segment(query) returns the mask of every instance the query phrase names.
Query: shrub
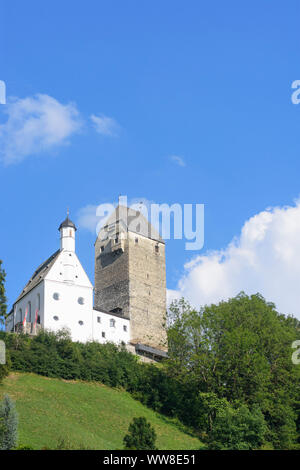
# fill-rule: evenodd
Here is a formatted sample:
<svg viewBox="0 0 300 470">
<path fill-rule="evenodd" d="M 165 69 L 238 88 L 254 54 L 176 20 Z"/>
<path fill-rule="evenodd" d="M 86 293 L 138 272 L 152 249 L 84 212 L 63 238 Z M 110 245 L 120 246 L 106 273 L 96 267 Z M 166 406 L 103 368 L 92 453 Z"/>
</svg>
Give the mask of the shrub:
<svg viewBox="0 0 300 470">
<path fill-rule="evenodd" d="M 124 438 L 124 449 L 129 450 L 156 450 L 155 444 L 156 438 L 156 433 L 154 429 L 148 421 L 143 416 L 138 418 L 134 418 L 128 429 L 128 434 Z"/>
<path fill-rule="evenodd" d="M 0 409 L 0 418 L 2 421 L 2 431 L 0 435 L 1 436 L 0 447 L 1 450 L 10 450 L 16 447 L 17 441 L 17 437 L 18 419 L 16 410 L 14 404 L 8 395 L 5 395 L 2 403 Z"/>
</svg>

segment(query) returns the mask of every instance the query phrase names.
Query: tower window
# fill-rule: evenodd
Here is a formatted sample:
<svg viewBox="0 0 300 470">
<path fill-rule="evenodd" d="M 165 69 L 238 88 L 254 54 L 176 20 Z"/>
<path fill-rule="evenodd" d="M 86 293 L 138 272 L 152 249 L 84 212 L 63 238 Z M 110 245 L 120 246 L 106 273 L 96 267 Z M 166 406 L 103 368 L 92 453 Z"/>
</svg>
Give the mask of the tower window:
<svg viewBox="0 0 300 470">
<path fill-rule="evenodd" d="M 127 325 L 123 325 L 123 331 L 126 332 L 127 332 Z"/>
<path fill-rule="evenodd" d="M 104 252 L 104 246 L 101 246 L 101 252 Z"/>
<path fill-rule="evenodd" d="M 105 338 L 105 332 L 102 331 L 102 337 Z"/>
<path fill-rule="evenodd" d="M 111 310 L 110 311 L 110 312 L 120 314 L 122 314 L 122 308 L 118 307 L 115 308 Z"/>
<path fill-rule="evenodd" d="M 84 322 L 80 320 L 79 322 L 78 322 L 81 327 L 84 323 Z"/>
<path fill-rule="evenodd" d="M 60 298 L 60 294 L 56 292 L 53 294 L 53 299 L 58 301 Z"/>
<path fill-rule="evenodd" d="M 155 252 L 158 253 L 159 253 L 159 246 L 157 245 L 155 245 Z"/>
<path fill-rule="evenodd" d="M 59 317 L 57 316 L 53 316 L 53 319 L 56 321 L 60 320 L 59 319 Z"/>
<path fill-rule="evenodd" d="M 101 323 L 101 318 L 99 315 L 97 318 L 97 322 L 100 323 Z"/>
<path fill-rule="evenodd" d="M 113 319 L 110 319 L 110 327 L 115 327 L 116 323 L 117 322 Z"/>
<path fill-rule="evenodd" d="M 84 298 L 83 297 L 79 297 L 78 299 L 78 303 L 81 305 L 85 304 L 84 303 Z"/>
<path fill-rule="evenodd" d="M 138 238 L 135 238 L 135 243 L 138 244 Z"/>
<path fill-rule="evenodd" d="M 115 243 L 116 245 L 119 241 L 119 238 L 117 236 L 115 239 Z"/>
</svg>

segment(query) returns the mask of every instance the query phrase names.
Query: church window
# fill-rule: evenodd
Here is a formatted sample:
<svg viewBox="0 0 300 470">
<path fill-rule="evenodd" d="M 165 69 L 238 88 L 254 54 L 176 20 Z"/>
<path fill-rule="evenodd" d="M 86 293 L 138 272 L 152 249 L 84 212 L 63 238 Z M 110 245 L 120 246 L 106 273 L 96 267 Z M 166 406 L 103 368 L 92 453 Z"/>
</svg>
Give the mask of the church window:
<svg viewBox="0 0 300 470">
<path fill-rule="evenodd" d="M 104 246 L 101 246 L 101 252 L 104 252 Z"/>
<path fill-rule="evenodd" d="M 157 245 L 155 245 L 155 252 L 158 253 L 159 253 L 159 246 Z"/>
<path fill-rule="evenodd" d="M 138 238 L 135 238 L 135 243 L 138 244 Z"/>
<path fill-rule="evenodd" d="M 78 299 L 78 303 L 81 305 L 85 304 L 84 303 L 84 298 L 83 297 L 79 297 Z"/>
<path fill-rule="evenodd" d="M 116 245 L 119 241 L 119 238 L 117 236 L 115 239 L 115 240 Z"/>
<path fill-rule="evenodd" d="M 105 338 L 105 332 L 102 331 L 102 337 Z"/>
<path fill-rule="evenodd" d="M 17 319 L 16 323 L 22 322 L 22 309 L 20 308 L 18 312 Z"/>
<path fill-rule="evenodd" d="M 117 322 L 113 319 L 110 319 L 110 327 L 115 327 L 116 323 Z"/>
<path fill-rule="evenodd" d="M 101 318 L 99 315 L 97 318 L 97 322 L 100 323 L 101 323 Z"/>
<path fill-rule="evenodd" d="M 28 322 L 31 322 L 31 302 L 28 302 L 28 306 L 27 319 Z"/>
<path fill-rule="evenodd" d="M 127 325 L 123 325 L 123 331 L 126 332 L 127 332 Z"/>
<path fill-rule="evenodd" d="M 37 309 L 40 310 L 40 295 L 38 292 L 37 297 Z"/>
<path fill-rule="evenodd" d="M 53 294 L 53 299 L 55 300 L 59 300 L 60 298 L 60 294 L 56 292 Z"/>
<path fill-rule="evenodd" d="M 84 322 L 80 320 L 78 323 L 80 323 L 78 324 L 82 326 L 84 323 Z"/>
<path fill-rule="evenodd" d="M 53 316 L 53 319 L 56 321 L 60 320 L 59 319 L 59 317 L 57 316 Z"/>
</svg>

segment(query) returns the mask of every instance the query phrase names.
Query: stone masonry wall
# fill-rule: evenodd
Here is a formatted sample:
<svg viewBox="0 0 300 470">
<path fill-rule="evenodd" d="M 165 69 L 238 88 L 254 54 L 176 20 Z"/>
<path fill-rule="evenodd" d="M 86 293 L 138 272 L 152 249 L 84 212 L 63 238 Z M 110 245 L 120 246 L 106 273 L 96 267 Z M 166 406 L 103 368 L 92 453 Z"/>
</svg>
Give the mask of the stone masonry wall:
<svg viewBox="0 0 300 470">
<path fill-rule="evenodd" d="M 131 342 L 145 344 L 160 349 L 166 349 L 166 335 L 164 327 L 164 319 L 166 312 L 166 283 L 165 260 L 165 244 L 129 231 L 123 241 L 123 251 L 115 252 L 113 248 L 114 240 L 108 239 L 104 240 L 98 239 L 95 245 L 95 307 L 103 310 L 110 311 L 116 308 L 121 308 L 125 317 L 130 319 Z"/>
<path fill-rule="evenodd" d="M 166 284 L 165 261 L 165 247 L 164 243 L 143 237 L 129 232 L 128 242 L 129 250 L 129 276 L 130 306 L 131 332 L 131 339 L 133 343 L 141 343 L 161 349 L 166 349 L 166 335 L 164 327 L 164 320 L 166 312 Z"/>
</svg>

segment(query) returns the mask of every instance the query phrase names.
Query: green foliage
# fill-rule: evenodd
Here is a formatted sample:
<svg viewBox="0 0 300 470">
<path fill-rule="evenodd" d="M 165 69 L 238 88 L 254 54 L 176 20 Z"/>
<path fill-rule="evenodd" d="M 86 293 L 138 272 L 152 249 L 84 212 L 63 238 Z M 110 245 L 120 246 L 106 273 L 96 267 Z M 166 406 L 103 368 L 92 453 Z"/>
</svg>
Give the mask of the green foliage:
<svg viewBox="0 0 300 470">
<path fill-rule="evenodd" d="M 111 344 L 101 344 L 94 342 L 84 344 L 72 342 L 67 332 L 54 333 L 43 331 L 34 338 L 22 335 L 0 333 L 0 339 L 4 339 L 12 361 L 12 369 L 71 380 L 97 381 L 109 386 L 124 388 L 145 405 L 160 413 L 180 421 L 199 437 L 212 433 L 215 419 L 230 405 L 235 411 L 244 404 L 252 415 L 254 406 L 261 408 L 267 427 L 265 439 L 273 448 L 289 449 L 295 447 L 300 429 L 300 367 L 291 363 L 292 342 L 300 338 L 300 323 L 296 319 L 279 314 L 272 303 L 268 303 L 258 294 L 250 297 L 242 293 L 236 297 L 216 305 L 206 306 L 197 311 L 182 299 L 172 304 L 168 321 L 169 358 L 159 366 L 142 363 L 124 348 Z"/>
<path fill-rule="evenodd" d="M 250 450 L 259 449 L 264 442 L 267 431 L 267 426 L 263 415 L 261 411 L 258 407 L 254 407 L 251 411 L 245 404 L 236 409 L 229 405 L 229 404 L 218 411 L 214 420 L 213 426 L 208 436 L 208 448 L 216 450 L 229 450 L 233 449 L 238 450 Z"/>
<path fill-rule="evenodd" d="M 10 450 L 16 447 L 17 441 L 18 422 L 18 418 L 14 403 L 12 401 L 8 395 L 5 395 L 2 403 L 0 407 L 0 418 L 2 421 L 2 431 L 0 434 L 1 435 L 0 448 L 2 450 Z"/>
<path fill-rule="evenodd" d="M 22 445 L 22 444 L 17 447 L 13 449 L 16 450 L 21 450 L 23 451 L 34 450 L 33 447 L 26 445 Z"/>
<path fill-rule="evenodd" d="M 277 313 L 273 304 L 266 302 L 260 294 L 249 296 L 242 293 L 236 297 L 220 304 L 202 307 L 198 313 L 183 298 L 171 305 L 169 323 L 169 360 L 166 365 L 168 374 L 185 386 L 189 385 L 199 392 L 212 394 L 219 399 L 234 403 L 238 401 L 250 407 L 257 404 L 263 413 L 268 426 L 268 438 L 276 448 L 291 448 L 296 438 L 296 406 L 299 401 L 300 368 L 291 362 L 291 343 L 300 337 L 299 322 L 295 319 Z M 197 397 L 198 409 L 194 414 L 200 428 L 204 425 L 203 412 L 203 403 L 200 396 Z"/>
<path fill-rule="evenodd" d="M 155 431 L 151 424 L 147 422 L 146 417 L 141 417 L 137 418 L 134 418 L 128 429 L 128 434 L 124 438 L 124 450 L 156 450 L 155 444 L 157 436 Z"/>
</svg>

